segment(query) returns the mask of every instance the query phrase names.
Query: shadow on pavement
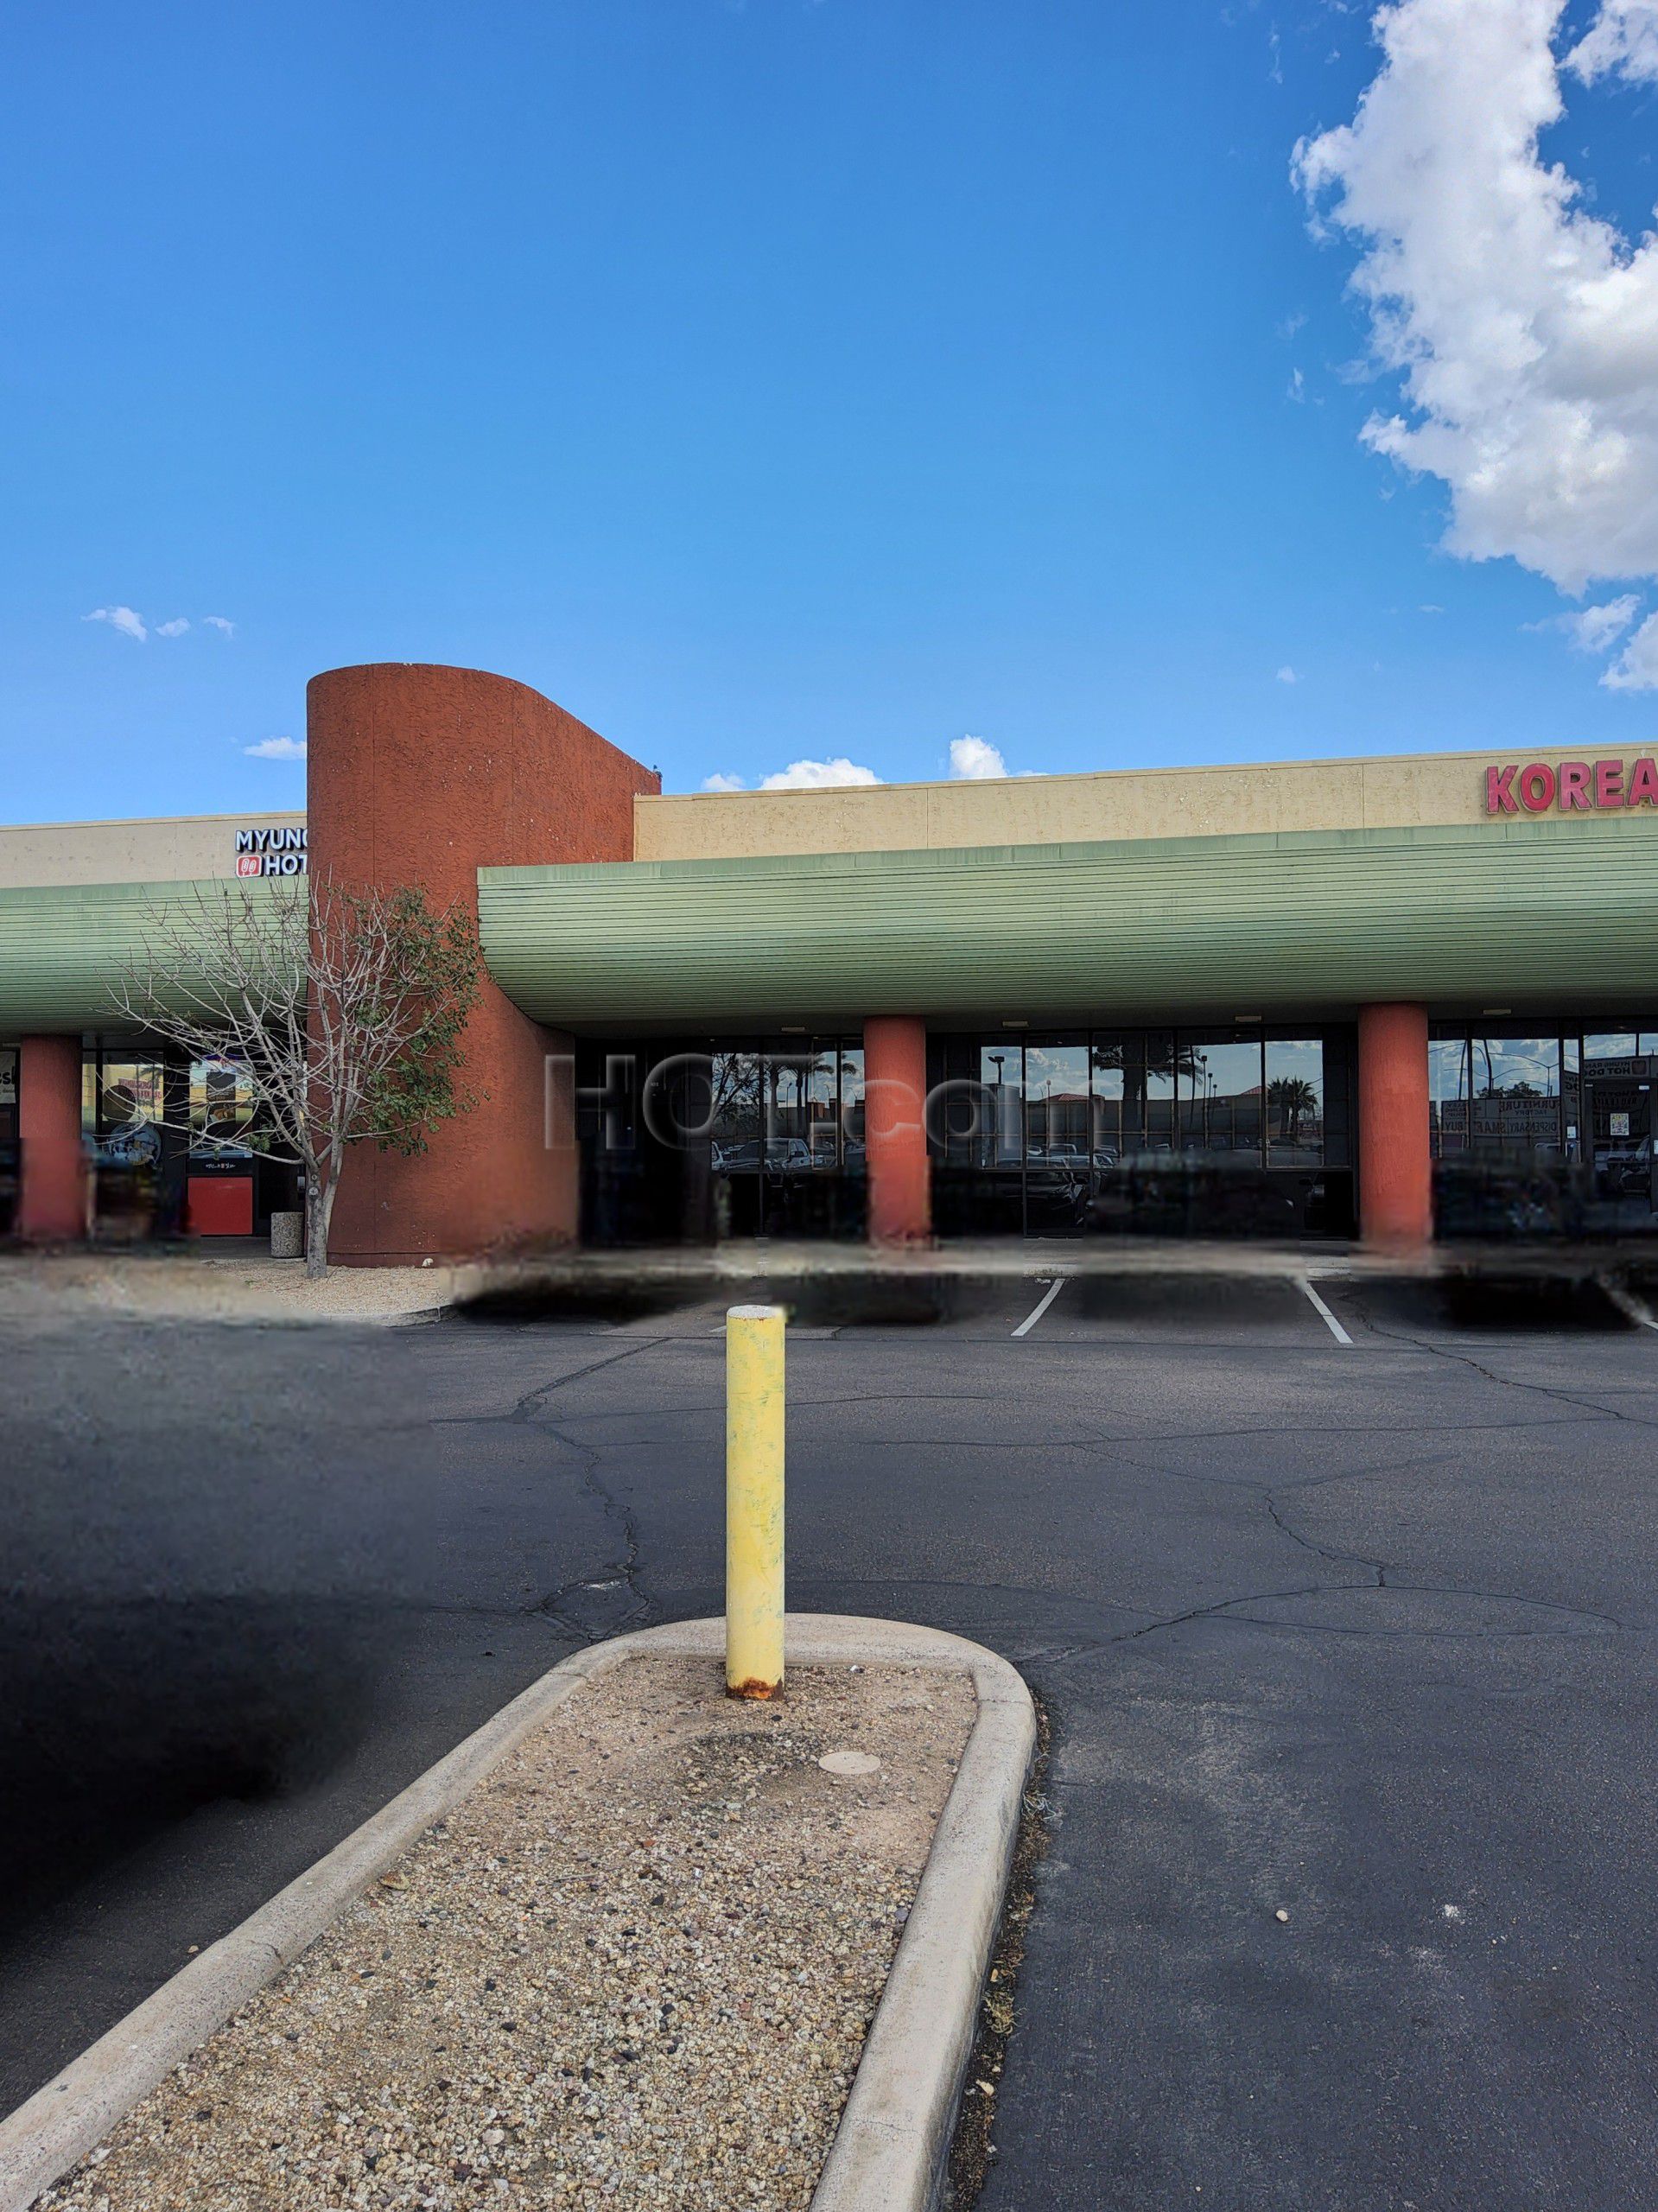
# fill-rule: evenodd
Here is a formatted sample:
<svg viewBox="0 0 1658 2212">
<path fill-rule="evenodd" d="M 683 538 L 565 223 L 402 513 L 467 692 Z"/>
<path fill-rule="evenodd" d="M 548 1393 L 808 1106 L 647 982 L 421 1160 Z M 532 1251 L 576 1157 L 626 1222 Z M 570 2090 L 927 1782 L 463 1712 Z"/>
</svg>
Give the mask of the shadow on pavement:
<svg viewBox="0 0 1658 2212">
<path fill-rule="evenodd" d="M 367 1620 L 336 1605 L 193 1596 L 62 1605 L 10 1603 L 0 1624 L 0 1662 L 7 1692 L 0 1713 L 0 1797 L 14 1812 L 0 1827 L 0 1955 L 17 1943 L 41 1911 L 191 1812 L 219 1800 L 266 1801 L 314 1785 L 357 1746 L 372 1722 Z"/>
</svg>

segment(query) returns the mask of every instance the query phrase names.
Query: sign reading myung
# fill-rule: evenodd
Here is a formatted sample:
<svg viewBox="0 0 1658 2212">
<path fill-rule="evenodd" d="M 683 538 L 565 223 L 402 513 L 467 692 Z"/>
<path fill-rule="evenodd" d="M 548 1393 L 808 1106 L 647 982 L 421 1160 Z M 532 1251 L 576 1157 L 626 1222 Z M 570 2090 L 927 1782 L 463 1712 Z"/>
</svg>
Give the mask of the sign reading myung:
<svg viewBox="0 0 1658 2212">
<path fill-rule="evenodd" d="M 302 874 L 308 873 L 307 828 L 303 825 L 238 830 L 234 839 L 238 875 L 244 877 Z"/>
</svg>

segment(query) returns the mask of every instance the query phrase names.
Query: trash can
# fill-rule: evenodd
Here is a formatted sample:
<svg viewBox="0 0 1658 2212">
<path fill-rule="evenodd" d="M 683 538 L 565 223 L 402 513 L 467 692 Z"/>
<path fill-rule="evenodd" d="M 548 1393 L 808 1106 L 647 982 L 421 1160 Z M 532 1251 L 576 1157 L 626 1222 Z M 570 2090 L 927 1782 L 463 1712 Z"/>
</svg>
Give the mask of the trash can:
<svg viewBox="0 0 1658 2212">
<path fill-rule="evenodd" d="M 302 1256 L 303 1243 L 303 1214 L 297 1211 L 276 1211 L 270 1215 L 270 1248 L 272 1259 L 295 1260 Z"/>
</svg>

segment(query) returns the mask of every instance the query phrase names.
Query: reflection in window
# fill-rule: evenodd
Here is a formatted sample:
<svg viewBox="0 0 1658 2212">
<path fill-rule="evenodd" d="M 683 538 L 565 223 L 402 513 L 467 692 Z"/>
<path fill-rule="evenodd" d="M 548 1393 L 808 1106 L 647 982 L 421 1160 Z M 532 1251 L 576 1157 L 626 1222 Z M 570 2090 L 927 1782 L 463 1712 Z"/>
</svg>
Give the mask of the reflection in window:
<svg viewBox="0 0 1658 2212">
<path fill-rule="evenodd" d="M 1435 1159 L 1467 1150 L 1470 1143 L 1470 1054 L 1467 1037 L 1459 1035 L 1432 1038 L 1429 1046 L 1429 1102 L 1431 1154 Z"/>
<path fill-rule="evenodd" d="M 981 1048 L 980 1058 L 980 1080 L 985 1093 L 979 1118 L 976 1165 L 988 1167 L 1018 1167 L 1022 1158 L 1023 1047 L 1018 1043 L 1003 1043 Z"/>
<path fill-rule="evenodd" d="M 1582 1039 L 1580 1083 L 1568 1077 L 1566 1112 L 1578 1128 L 1573 1156 L 1591 1168 L 1596 1227 L 1649 1227 L 1658 1217 L 1658 1176 L 1655 1176 L 1653 1096 L 1658 1077 L 1658 1031 L 1591 1033 Z"/>
<path fill-rule="evenodd" d="M 1247 1040 L 1182 1035 L 1178 1072 L 1179 1118 L 1182 1149 L 1211 1153 L 1248 1152 L 1259 1157 L 1262 1139 L 1261 1042 L 1258 1036 Z"/>
<path fill-rule="evenodd" d="M 840 1132 L 837 1099 L 838 1054 L 833 1039 L 825 1046 L 817 1040 L 804 1050 L 770 1053 L 764 1056 L 765 1165 L 769 1172 L 788 1173 L 833 1172 L 840 1166 Z"/>
<path fill-rule="evenodd" d="M 107 1056 L 100 1048 L 92 1060 L 83 1065 L 83 1130 L 92 1140 L 94 1161 L 101 1167 L 152 1169 L 161 1157 L 161 1124 L 163 1116 L 163 1067 L 159 1058 Z"/>
<path fill-rule="evenodd" d="M 1024 1096 L 1027 1160 L 1031 1164 L 1078 1170 L 1088 1167 L 1089 1147 L 1089 1059 L 1087 1046 L 1080 1041 L 1029 1039 L 1025 1047 Z"/>
<path fill-rule="evenodd" d="M 1558 1150 L 1561 1141 L 1560 1046 L 1558 1038 L 1499 1039 L 1476 1037 L 1471 1040 L 1469 1064 L 1471 1077 L 1474 1142 L 1478 1146 L 1512 1150 Z"/>
<path fill-rule="evenodd" d="M 1575 1048 L 1567 1057 L 1565 1082 L 1560 1037 L 1509 1038 L 1445 1031 L 1431 1038 L 1429 1047 L 1430 1136 L 1432 1156 L 1439 1160 L 1469 1152 L 1496 1154 L 1558 1154 L 1566 1141 L 1564 1128 L 1577 1126 L 1579 1087 Z"/>
<path fill-rule="evenodd" d="M 1290 1040 L 1268 1039 L 1265 1047 L 1267 1165 L 1316 1166 L 1323 1164 L 1325 1085 L 1323 1039 Z"/>
<path fill-rule="evenodd" d="M 712 1056 L 712 1122 L 713 1165 L 717 1173 L 756 1172 L 761 1165 L 761 1058 L 758 1052 L 716 1052 Z"/>
<path fill-rule="evenodd" d="M 1583 1073 L 1591 1079 L 1598 1075 L 1649 1077 L 1658 1071 L 1658 1033 L 1598 1033 L 1585 1036 L 1583 1041 Z"/>
<path fill-rule="evenodd" d="M 861 1046 L 846 1046 L 834 1037 L 815 1037 L 796 1045 L 768 1050 L 715 1050 L 708 1056 L 712 1165 L 718 1173 L 791 1175 L 863 1171 L 864 1054 Z"/>
<path fill-rule="evenodd" d="M 865 1140 L 865 1058 L 862 1045 L 841 1046 L 836 1054 L 840 1083 L 838 1114 L 841 1134 L 842 1170 L 848 1173 L 863 1173 L 866 1166 Z"/>
<path fill-rule="evenodd" d="M 1113 1160 L 1098 1159 L 1096 1164 L 1105 1167 L 1144 1153 L 1168 1154 L 1174 1137 L 1175 1041 L 1172 1032 L 1096 1032 L 1091 1046 L 1096 1154 L 1114 1154 Z"/>
<path fill-rule="evenodd" d="M 227 1059 L 214 1058 L 192 1062 L 190 1071 L 190 1149 L 193 1160 L 249 1159 L 253 1155 L 248 1137 L 256 1120 L 256 1102 L 252 1084 L 245 1071 Z"/>
</svg>

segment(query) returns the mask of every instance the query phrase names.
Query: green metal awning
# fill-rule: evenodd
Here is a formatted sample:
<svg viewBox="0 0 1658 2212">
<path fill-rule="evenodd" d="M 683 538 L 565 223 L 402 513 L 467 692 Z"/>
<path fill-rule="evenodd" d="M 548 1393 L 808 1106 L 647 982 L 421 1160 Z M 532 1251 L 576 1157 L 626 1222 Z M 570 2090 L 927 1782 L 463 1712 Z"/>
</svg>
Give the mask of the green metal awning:
<svg viewBox="0 0 1658 2212">
<path fill-rule="evenodd" d="M 1658 817 L 1648 814 L 1431 827 L 994 848 L 485 869 L 479 873 L 482 944 L 491 973 L 521 1008 L 549 1025 L 611 1031 L 795 1020 L 824 1027 L 900 1011 L 943 1021 L 1015 1014 L 1044 1020 L 1133 1019 L 1229 1010 L 1312 1012 L 1380 1000 L 1559 1007 L 1658 999 Z"/>
<path fill-rule="evenodd" d="M 0 1035 L 121 1030 L 124 1027 L 111 994 L 120 978 L 140 963 L 146 938 L 154 938 L 158 919 L 200 923 L 206 900 L 270 897 L 277 881 L 219 878 L 195 881 L 56 887 L 0 890 Z"/>
</svg>

